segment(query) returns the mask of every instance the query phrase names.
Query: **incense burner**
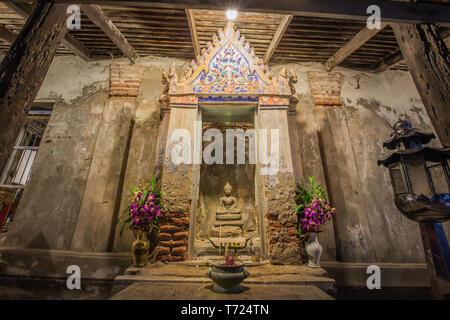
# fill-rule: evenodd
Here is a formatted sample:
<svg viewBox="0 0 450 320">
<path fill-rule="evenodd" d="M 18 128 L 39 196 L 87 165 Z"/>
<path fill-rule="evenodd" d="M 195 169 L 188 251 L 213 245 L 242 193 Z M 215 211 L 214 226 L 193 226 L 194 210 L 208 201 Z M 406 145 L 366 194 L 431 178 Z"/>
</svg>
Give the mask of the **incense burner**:
<svg viewBox="0 0 450 320">
<path fill-rule="evenodd" d="M 243 264 L 233 265 L 217 265 L 212 266 L 206 273 L 207 277 L 213 280 L 215 284 L 212 289 L 214 291 L 218 293 L 237 293 L 242 292 L 241 282 L 246 279 L 251 274 L 245 269 Z"/>
</svg>

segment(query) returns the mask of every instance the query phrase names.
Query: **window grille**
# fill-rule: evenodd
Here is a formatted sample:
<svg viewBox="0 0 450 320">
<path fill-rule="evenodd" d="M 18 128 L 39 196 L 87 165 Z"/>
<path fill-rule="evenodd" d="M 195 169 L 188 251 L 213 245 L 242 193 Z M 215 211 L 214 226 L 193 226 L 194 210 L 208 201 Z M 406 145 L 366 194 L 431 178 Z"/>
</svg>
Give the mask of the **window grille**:
<svg viewBox="0 0 450 320">
<path fill-rule="evenodd" d="M 24 124 L 18 136 L 14 147 L 7 163 L 0 178 L 0 232 L 6 232 L 11 224 L 14 214 L 23 192 L 23 190 L 30 176 L 31 170 L 39 148 L 40 143 L 50 117 L 51 110 L 41 110 L 31 109 L 24 122 Z"/>
</svg>

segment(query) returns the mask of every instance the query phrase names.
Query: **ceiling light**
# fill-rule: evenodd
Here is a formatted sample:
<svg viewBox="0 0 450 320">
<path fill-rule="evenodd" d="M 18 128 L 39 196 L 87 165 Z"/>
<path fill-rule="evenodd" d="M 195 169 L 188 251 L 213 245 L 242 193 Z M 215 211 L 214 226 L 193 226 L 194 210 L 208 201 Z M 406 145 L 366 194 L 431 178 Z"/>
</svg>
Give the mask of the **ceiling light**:
<svg viewBox="0 0 450 320">
<path fill-rule="evenodd" d="M 229 21 L 230 20 L 234 20 L 237 16 L 237 11 L 235 10 L 227 10 L 226 14 Z"/>
</svg>

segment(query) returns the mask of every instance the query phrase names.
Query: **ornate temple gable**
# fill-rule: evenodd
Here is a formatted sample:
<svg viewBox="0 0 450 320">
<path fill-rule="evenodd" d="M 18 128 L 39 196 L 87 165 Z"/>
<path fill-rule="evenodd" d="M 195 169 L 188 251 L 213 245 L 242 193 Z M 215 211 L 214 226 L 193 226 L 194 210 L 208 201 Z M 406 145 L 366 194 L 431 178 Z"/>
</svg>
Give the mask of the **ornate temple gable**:
<svg viewBox="0 0 450 320">
<path fill-rule="evenodd" d="M 175 71 L 175 64 L 171 65 L 169 76 L 170 82 L 169 95 L 205 95 L 209 96 L 232 95 L 246 96 L 251 95 L 259 96 L 263 95 L 290 96 L 289 76 L 284 68 L 278 78 L 274 76 L 271 70 L 260 58 L 255 55 L 254 50 L 239 30 L 235 31 L 233 23 L 229 21 L 224 30 L 218 29 L 218 35 L 213 35 L 212 42 L 208 42 L 207 47 L 202 49 L 202 54 L 192 61 L 190 67 L 179 78 Z"/>
</svg>

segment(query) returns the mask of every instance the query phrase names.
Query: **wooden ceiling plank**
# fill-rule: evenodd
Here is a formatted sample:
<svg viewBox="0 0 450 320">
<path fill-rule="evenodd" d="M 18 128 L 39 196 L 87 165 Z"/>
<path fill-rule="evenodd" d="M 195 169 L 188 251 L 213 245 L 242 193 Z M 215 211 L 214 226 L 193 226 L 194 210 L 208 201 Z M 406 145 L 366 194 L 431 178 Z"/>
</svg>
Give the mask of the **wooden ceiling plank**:
<svg viewBox="0 0 450 320">
<path fill-rule="evenodd" d="M 271 42 L 268 47 L 263 59 L 266 64 L 269 63 L 270 60 L 277 47 L 283 36 L 287 28 L 293 17 L 292 15 L 285 15 L 282 19 L 273 37 Z"/>
<path fill-rule="evenodd" d="M 86 61 L 90 61 L 91 59 L 92 53 L 88 50 L 78 41 L 67 34 L 66 33 L 61 41 L 64 46 L 75 54 L 81 58 Z M 15 12 L 21 16 L 26 19 L 30 16 L 33 10 L 31 6 L 26 3 L 16 3 L 7 1 L 3 2 L 9 9 Z"/>
<path fill-rule="evenodd" d="M 14 33 L 5 27 L 1 25 L 0 26 L 0 39 L 10 44 L 12 44 L 17 36 L 17 35 L 18 34 Z"/>
<path fill-rule="evenodd" d="M 389 69 L 394 67 L 400 63 L 404 62 L 403 57 L 400 50 L 398 50 L 398 51 L 384 59 L 383 59 L 377 63 L 374 67 L 376 73 L 381 73 Z"/>
<path fill-rule="evenodd" d="M 373 37 L 384 28 L 389 24 L 385 22 L 381 22 L 381 29 L 370 29 L 366 27 L 359 32 L 346 44 L 340 49 L 332 56 L 328 60 L 326 64 L 327 70 L 330 71 L 336 66 L 338 65 Z"/>
<path fill-rule="evenodd" d="M 380 0 L 342 0 L 338 1 L 334 0 L 288 1 L 258 0 L 260 1 L 246 1 L 245 8 L 239 8 L 240 11 L 269 13 L 280 14 L 289 14 L 303 16 L 339 19 L 347 19 L 363 21 L 367 20 L 366 10 L 371 5 L 377 5 L 383 14 L 383 21 L 387 22 L 406 23 L 437 23 L 450 28 L 450 21 L 447 19 L 450 14 L 450 8 L 447 4 L 418 2 L 416 3 Z M 157 8 L 172 9 L 191 9 L 226 10 L 229 5 L 228 1 L 206 0 L 164 0 L 92 0 L 77 0 L 76 2 L 83 4 L 109 4 L 134 6 L 133 5 Z M 52 0 L 58 3 L 73 3 L 75 0 Z M 35 2 L 38 0 L 29 0 Z"/>
<path fill-rule="evenodd" d="M 200 48 L 198 35 L 196 27 L 196 23 L 194 13 L 195 12 L 191 9 L 186 9 L 186 15 L 188 22 L 192 41 L 194 49 L 195 56 L 201 55 L 200 54 Z"/>
<path fill-rule="evenodd" d="M 108 17 L 104 13 L 100 6 L 96 5 L 90 5 L 82 4 L 81 7 L 82 11 L 88 16 L 91 21 L 101 29 L 130 61 L 131 61 L 133 64 L 138 57 L 138 55 L 134 49 L 120 31 Z"/>
</svg>

